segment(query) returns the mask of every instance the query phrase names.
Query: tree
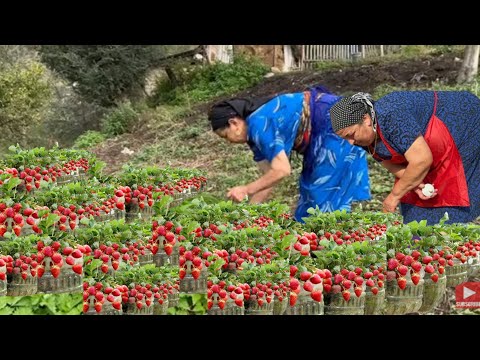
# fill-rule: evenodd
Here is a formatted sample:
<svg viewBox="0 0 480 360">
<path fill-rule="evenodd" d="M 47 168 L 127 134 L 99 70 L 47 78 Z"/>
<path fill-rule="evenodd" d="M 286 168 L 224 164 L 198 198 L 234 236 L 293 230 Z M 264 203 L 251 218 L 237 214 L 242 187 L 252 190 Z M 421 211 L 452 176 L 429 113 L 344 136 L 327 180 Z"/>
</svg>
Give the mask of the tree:
<svg viewBox="0 0 480 360">
<path fill-rule="evenodd" d="M 457 84 L 467 83 L 473 81 L 478 72 L 478 66 L 480 50 L 480 45 L 467 45 L 465 48 L 464 60 L 458 74 L 457 79 Z"/>
<path fill-rule="evenodd" d="M 74 89 L 88 101 L 107 107 L 114 106 L 117 102 L 143 95 L 146 73 L 163 55 L 164 51 L 163 46 L 121 45 L 42 45 L 39 51 L 42 61 L 50 68 L 75 85 Z"/>
<path fill-rule="evenodd" d="M 0 70 L 0 124 L 2 130 L 0 136 L 5 141 L 0 141 L 4 146 L 7 141 L 10 144 L 20 143 L 24 146 L 30 136 L 30 130 L 41 122 L 50 102 L 52 95 L 52 89 L 45 76 L 46 69 L 42 64 L 33 62 L 28 66 L 13 65 Z"/>
</svg>

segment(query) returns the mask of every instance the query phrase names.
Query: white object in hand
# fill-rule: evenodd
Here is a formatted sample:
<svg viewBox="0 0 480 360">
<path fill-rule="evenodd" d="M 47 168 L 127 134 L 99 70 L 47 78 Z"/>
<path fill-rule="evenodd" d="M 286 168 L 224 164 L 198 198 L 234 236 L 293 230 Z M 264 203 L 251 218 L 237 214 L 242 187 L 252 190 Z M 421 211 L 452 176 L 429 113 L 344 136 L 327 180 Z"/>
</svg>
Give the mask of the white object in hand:
<svg viewBox="0 0 480 360">
<path fill-rule="evenodd" d="M 422 193 L 427 197 L 429 197 L 433 195 L 434 191 L 434 186 L 431 184 L 427 183 L 422 189 Z"/>
</svg>

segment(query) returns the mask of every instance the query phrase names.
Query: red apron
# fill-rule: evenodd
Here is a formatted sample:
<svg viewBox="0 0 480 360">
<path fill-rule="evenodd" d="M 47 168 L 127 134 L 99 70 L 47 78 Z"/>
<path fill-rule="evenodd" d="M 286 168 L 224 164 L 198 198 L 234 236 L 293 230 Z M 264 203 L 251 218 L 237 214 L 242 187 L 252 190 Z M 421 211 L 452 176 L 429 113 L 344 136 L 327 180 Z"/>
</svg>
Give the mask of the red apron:
<svg viewBox="0 0 480 360">
<path fill-rule="evenodd" d="M 433 157 L 432 165 L 427 175 L 423 180 L 423 183 L 432 183 L 438 191 L 437 195 L 433 199 L 424 200 L 420 199 L 414 191 L 410 191 L 401 198 L 401 202 L 425 208 L 455 206 L 470 206 L 468 191 L 462 160 L 455 143 L 448 129 L 445 125 L 436 115 L 437 97 L 437 93 L 434 92 L 435 99 L 433 113 L 429 121 L 424 137 L 432 153 Z M 387 142 L 383 136 L 377 122 L 377 131 L 381 140 L 392 155 L 391 162 L 395 164 L 405 164 L 407 161 L 404 156 L 396 152 Z M 373 156 L 378 160 L 384 160 L 376 154 Z M 397 177 L 395 183 L 399 180 Z"/>
</svg>

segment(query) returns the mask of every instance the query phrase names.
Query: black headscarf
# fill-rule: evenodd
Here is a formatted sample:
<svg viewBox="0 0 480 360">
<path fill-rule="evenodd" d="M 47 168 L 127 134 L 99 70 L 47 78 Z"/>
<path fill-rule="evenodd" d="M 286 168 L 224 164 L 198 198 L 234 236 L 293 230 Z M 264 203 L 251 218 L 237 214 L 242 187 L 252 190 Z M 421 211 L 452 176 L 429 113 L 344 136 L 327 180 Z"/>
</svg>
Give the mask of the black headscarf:
<svg viewBox="0 0 480 360">
<path fill-rule="evenodd" d="M 211 123 L 212 129 L 214 131 L 228 126 L 228 120 L 236 116 L 245 119 L 261 106 L 272 99 L 275 95 L 256 99 L 246 98 L 238 98 L 222 101 L 213 105 L 209 112 L 208 117 Z"/>
<path fill-rule="evenodd" d="M 350 97 L 345 97 L 331 107 L 330 112 L 331 121 L 333 130 L 336 132 L 342 129 L 361 122 L 364 115 L 368 113 L 371 116 L 374 128 L 375 130 L 377 119 L 373 104 L 373 100 L 370 94 L 366 93 L 357 93 Z"/>
</svg>

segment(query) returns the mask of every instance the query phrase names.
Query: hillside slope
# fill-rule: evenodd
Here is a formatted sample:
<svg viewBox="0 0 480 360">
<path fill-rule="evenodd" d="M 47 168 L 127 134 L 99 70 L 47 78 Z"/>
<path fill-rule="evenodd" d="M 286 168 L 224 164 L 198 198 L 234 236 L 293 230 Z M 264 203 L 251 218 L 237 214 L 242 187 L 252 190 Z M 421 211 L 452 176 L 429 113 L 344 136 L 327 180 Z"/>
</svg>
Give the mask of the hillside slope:
<svg viewBox="0 0 480 360">
<path fill-rule="evenodd" d="M 174 166 L 196 168 L 205 170 L 209 179 L 209 191 L 218 196 L 223 196 L 228 188 L 253 180 L 258 174 L 249 149 L 244 145 L 235 146 L 226 143 L 211 132 L 205 114 L 214 100 L 181 109 L 163 107 L 144 113 L 138 127 L 130 134 L 126 134 L 106 141 L 96 148 L 92 149 L 100 159 L 106 162 L 110 173 L 118 171 L 124 163 L 131 161 L 139 166 L 143 165 Z M 373 62 L 348 66 L 325 72 L 294 72 L 276 75 L 266 79 L 256 86 L 233 95 L 242 96 L 260 96 L 283 92 L 300 91 L 311 85 L 322 84 L 335 93 L 345 95 L 360 91 L 374 93 L 379 86 L 389 86 L 401 88 L 429 87 L 432 83 L 439 84 L 452 85 L 461 63 L 452 53 L 435 57 L 427 57 L 397 62 Z M 372 162 L 370 174 L 374 201 L 364 204 L 368 208 L 380 210 L 381 201 L 391 187 L 393 179 L 380 167 Z M 294 206 L 297 198 L 297 181 L 301 166 L 300 159 L 293 158 L 294 175 L 282 183 L 273 195 L 277 199 Z"/>
</svg>

